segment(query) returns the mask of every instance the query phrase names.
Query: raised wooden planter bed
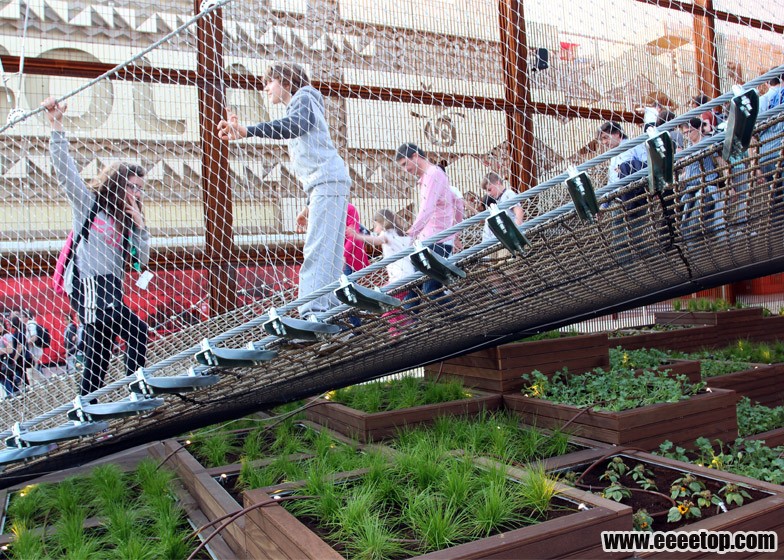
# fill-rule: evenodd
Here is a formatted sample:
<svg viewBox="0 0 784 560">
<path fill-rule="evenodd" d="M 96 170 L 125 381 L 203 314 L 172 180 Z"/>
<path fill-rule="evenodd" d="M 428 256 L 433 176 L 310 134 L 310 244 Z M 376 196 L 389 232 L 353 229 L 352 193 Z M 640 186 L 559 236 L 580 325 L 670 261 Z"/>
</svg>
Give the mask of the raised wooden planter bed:
<svg viewBox="0 0 784 560">
<path fill-rule="evenodd" d="M 761 433 L 748 436 L 744 439 L 751 440 L 760 440 L 765 442 L 768 447 L 776 447 L 784 445 L 784 427 Z"/>
<path fill-rule="evenodd" d="M 784 317 L 762 317 L 762 309 L 730 310 L 733 314 L 737 312 L 747 312 L 739 315 L 729 315 L 735 319 L 716 319 L 718 324 L 703 326 L 693 326 L 680 329 L 661 331 L 652 331 L 612 338 L 610 343 L 631 350 L 646 348 L 657 348 L 688 352 L 695 351 L 705 348 L 720 348 L 741 339 L 757 342 L 769 342 L 784 339 Z"/>
<path fill-rule="evenodd" d="M 306 419 L 329 428 L 338 433 L 355 439 L 362 443 L 378 441 L 394 436 L 402 427 L 431 424 L 436 418 L 443 416 L 472 416 L 481 412 L 498 410 L 502 405 L 501 395 L 474 391 L 474 396 L 460 400 L 375 413 L 368 413 L 348 407 L 344 405 L 323 399 L 317 399 L 316 404 L 306 409 Z"/>
<path fill-rule="evenodd" d="M 752 401 L 767 406 L 778 406 L 784 404 L 784 364 L 752 364 L 753 368 L 746 370 L 719 376 L 705 378 L 708 387 L 722 389 L 733 390 L 740 396 L 746 396 Z"/>
<path fill-rule="evenodd" d="M 183 486 L 208 521 L 214 521 L 237 512 L 241 509 L 239 504 L 220 483 L 215 480 L 196 459 L 188 452 L 187 448 L 174 439 L 163 440 L 160 446 L 151 449 L 151 454 L 158 455 L 168 467 L 177 473 Z M 240 558 L 245 548 L 245 519 L 241 516 L 233 523 L 227 526 L 221 534 L 226 543 Z"/>
<path fill-rule="evenodd" d="M 660 325 L 684 325 L 691 326 L 695 325 L 714 326 L 722 326 L 727 325 L 738 326 L 744 323 L 755 323 L 763 319 L 763 312 L 762 308 L 744 308 L 742 309 L 732 309 L 724 311 L 712 312 L 698 312 L 683 311 L 657 312 L 655 316 L 655 324 Z"/>
<path fill-rule="evenodd" d="M 712 348 L 724 346 L 724 335 L 718 327 L 712 326 L 701 326 L 673 330 L 659 331 L 653 330 L 609 339 L 612 346 L 620 346 L 625 349 L 632 350 L 655 348 L 660 349 L 687 352 L 695 351 L 708 347 Z"/>
<path fill-rule="evenodd" d="M 609 367 L 609 341 L 606 333 L 588 335 L 566 336 L 562 338 L 519 342 L 501 345 L 425 366 L 425 377 L 429 379 L 454 379 L 461 380 L 465 386 L 498 393 L 518 391 L 525 385 L 521 375 L 537 370 L 548 376 L 566 367 L 570 372 L 583 372 L 599 367 Z"/>
<path fill-rule="evenodd" d="M 717 389 L 711 392 L 702 393 L 685 400 L 673 403 L 661 403 L 619 412 L 584 410 L 577 407 L 524 396 L 520 394 L 504 394 L 504 406 L 520 414 L 525 423 L 548 429 L 559 429 L 568 423 L 567 431 L 586 438 L 612 444 L 628 446 L 649 450 L 656 449 L 665 439 L 686 447 L 692 446 L 695 439 L 701 436 L 731 442 L 738 436 L 736 408 L 737 396 L 733 391 Z"/>
<path fill-rule="evenodd" d="M 559 497 L 577 504 L 583 503 L 591 509 L 573 513 L 537 524 L 424 555 L 414 558 L 433 560 L 447 560 L 493 558 L 627 558 L 628 554 L 610 554 L 601 552 L 601 531 L 621 530 L 631 526 L 631 508 L 580 490 L 559 484 Z M 344 558 L 338 552 L 280 505 L 275 504 L 267 507 L 259 507 L 249 512 L 246 517 L 245 529 L 246 555 L 254 559 L 277 558 L 288 558 L 324 560 Z M 272 489 L 245 491 L 244 496 L 244 507 L 270 501 Z M 524 472 L 509 468 L 511 476 L 524 476 Z"/>
<path fill-rule="evenodd" d="M 640 462 L 650 465 L 655 465 L 686 473 L 692 473 L 699 478 L 734 483 L 764 494 L 760 498 L 720 514 L 692 521 L 678 530 L 687 531 L 773 531 L 777 533 L 779 543 L 784 536 L 784 487 L 734 474 L 662 457 L 644 452 L 619 449 L 618 454 L 629 458 L 628 465 Z M 597 449 L 589 452 L 552 458 L 545 461 L 546 468 L 550 471 L 561 472 L 565 470 L 587 465 L 603 457 L 608 457 L 606 450 Z M 636 552 L 633 558 L 712 558 L 718 555 L 704 552 L 673 553 L 669 552 L 656 553 L 644 552 Z M 729 558 L 780 558 L 780 553 L 758 554 L 730 554 L 725 555 Z M 624 529 L 632 530 L 631 524 Z M 592 454 L 593 458 L 587 458 L 588 453 Z"/>
</svg>

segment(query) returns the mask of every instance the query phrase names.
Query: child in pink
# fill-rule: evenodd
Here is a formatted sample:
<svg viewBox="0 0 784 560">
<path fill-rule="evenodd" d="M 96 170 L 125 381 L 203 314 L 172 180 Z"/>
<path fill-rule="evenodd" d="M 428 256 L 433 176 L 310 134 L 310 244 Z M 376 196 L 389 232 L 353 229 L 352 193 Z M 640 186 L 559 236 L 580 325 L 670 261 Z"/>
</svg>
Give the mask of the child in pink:
<svg viewBox="0 0 784 560">
<path fill-rule="evenodd" d="M 412 242 L 410 237 L 405 234 L 405 230 L 399 217 L 389 209 L 382 209 L 375 214 L 373 231 L 375 235 L 362 235 L 353 230 L 349 233 L 347 228 L 347 236 L 351 236 L 355 241 L 367 243 L 377 247 L 381 247 L 384 258 L 394 255 L 411 246 Z M 390 284 L 416 272 L 409 258 L 403 258 L 386 266 Z M 404 326 L 408 320 L 400 310 L 393 310 L 382 315 L 391 323 L 390 334 L 396 337 L 399 332 L 395 325 Z M 395 296 L 402 300 L 407 294 L 406 292 Z"/>
<path fill-rule="evenodd" d="M 347 276 L 369 265 L 369 258 L 365 250 L 364 243 L 351 235 L 352 233 L 359 234 L 361 224 L 358 211 L 353 204 L 348 203 L 347 217 L 346 222 L 346 233 L 344 241 L 344 262 L 343 273 Z M 358 327 L 361 323 L 360 318 L 352 316 L 348 320 L 354 327 Z"/>
<path fill-rule="evenodd" d="M 349 203 L 348 207 L 346 225 L 346 234 L 344 242 L 344 275 L 348 275 L 369 265 L 369 258 L 366 252 L 362 241 L 350 235 L 350 231 L 356 234 L 360 232 L 361 223 L 359 218 L 359 214 L 356 208 L 353 204 Z"/>
</svg>

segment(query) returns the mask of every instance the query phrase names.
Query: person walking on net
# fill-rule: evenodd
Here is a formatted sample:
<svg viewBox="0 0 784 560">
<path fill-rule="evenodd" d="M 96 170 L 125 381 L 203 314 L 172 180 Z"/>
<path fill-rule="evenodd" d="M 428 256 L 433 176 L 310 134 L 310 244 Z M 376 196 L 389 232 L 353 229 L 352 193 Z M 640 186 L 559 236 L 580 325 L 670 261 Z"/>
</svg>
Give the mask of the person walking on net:
<svg viewBox="0 0 784 560">
<path fill-rule="evenodd" d="M 423 241 L 455 225 L 463 220 L 464 204 L 451 187 L 447 176 L 441 168 L 429 161 L 422 149 L 412 142 L 400 145 L 395 156 L 396 164 L 409 173 L 417 177 L 419 189 L 419 211 L 408 233 L 413 241 Z M 451 255 L 458 236 L 454 234 L 427 245 L 436 254 L 446 258 Z M 442 284 L 435 280 L 427 279 L 422 286 L 422 292 L 434 299 L 439 298 L 442 292 Z M 406 300 L 414 299 L 415 295 L 412 290 Z"/>
<path fill-rule="evenodd" d="M 74 231 L 78 233 L 87 222 L 86 234 L 76 247 L 74 288 L 80 321 L 84 326 L 84 349 L 85 365 L 80 386 L 80 395 L 84 396 L 100 388 L 103 384 L 116 336 L 122 338 L 127 346 L 125 361 L 127 375 L 131 375 L 145 365 L 148 339 L 148 326 L 123 301 L 123 280 L 132 255 L 140 265 L 146 265 L 150 252 L 150 234 L 146 226 L 141 200 L 143 193 L 145 171 L 141 166 L 125 163 L 116 163 L 106 167 L 89 186 L 80 177 L 76 164 L 69 152 L 69 142 L 63 130 L 63 117 L 68 105 L 58 103 L 54 97 L 50 97 L 42 103 L 52 130 L 50 149 L 54 169 L 58 180 L 72 206 Z"/>
<path fill-rule="evenodd" d="M 228 141 L 251 137 L 267 138 L 287 141 L 292 171 L 301 182 L 308 199 L 307 208 L 298 215 L 298 223 L 304 223 L 307 217 L 306 235 L 299 275 L 299 297 L 303 297 L 339 279 L 344 264 L 343 247 L 345 235 L 348 199 L 351 183 L 350 177 L 344 161 L 338 153 L 331 139 L 325 115 L 325 105 L 322 95 L 312 86 L 305 71 L 298 64 L 274 64 L 267 69 L 265 76 L 266 83 L 264 90 L 272 104 L 286 104 L 286 113 L 283 118 L 250 126 L 241 125 L 236 114 L 228 110 L 226 119 L 218 122 L 218 134 L 221 139 Z M 298 311 L 302 317 L 325 311 L 339 303 L 333 294 L 328 294 L 301 306 Z"/>
</svg>

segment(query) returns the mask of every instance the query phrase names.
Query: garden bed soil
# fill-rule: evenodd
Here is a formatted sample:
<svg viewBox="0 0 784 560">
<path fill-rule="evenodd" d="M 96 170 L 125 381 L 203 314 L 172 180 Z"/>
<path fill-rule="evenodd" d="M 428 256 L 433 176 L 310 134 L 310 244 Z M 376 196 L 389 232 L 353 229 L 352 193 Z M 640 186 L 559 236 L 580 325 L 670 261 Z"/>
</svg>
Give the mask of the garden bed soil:
<svg viewBox="0 0 784 560">
<path fill-rule="evenodd" d="M 439 380 L 460 380 L 465 386 L 498 393 L 519 391 L 524 385 L 521 375 L 537 370 L 546 375 L 550 375 L 565 368 L 572 372 L 585 372 L 598 367 L 609 368 L 609 340 L 605 333 L 588 335 L 566 336 L 561 338 L 516 342 L 482 350 L 425 366 L 425 378 Z"/>
<path fill-rule="evenodd" d="M 485 411 L 494 411 L 500 409 L 502 405 L 501 395 L 472 390 L 475 396 L 459 400 L 375 413 L 366 413 L 329 400 L 318 399 L 315 405 L 308 407 L 305 413 L 308 420 L 327 427 L 333 431 L 363 443 L 379 441 L 392 437 L 402 428 L 406 427 L 431 424 L 436 418 L 444 416 L 460 416 L 469 417 Z"/>
<path fill-rule="evenodd" d="M 784 363 L 779 364 L 752 364 L 750 369 L 719 376 L 707 377 L 704 380 L 710 388 L 733 390 L 740 396 L 747 396 L 752 402 L 771 407 L 784 405 Z"/>
<path fill-rule="evenodd" d="M 631 508 L 567 486 L 559 485 L 559 499 L 573 503 L 573 508 L 582 502 L 592 509 L 557 516 L 543 522 L 435 552 L 414 557 L 419 559 L 440 560 L 494 558 L 626 558 L 628 553 L 611 554 L 602 552 L 600 536 L 602 531 L 620 530 L 631 525 Z M 342 558 L 339 543 L 333 547 L 321 538 L 313 524 L 307 524 L 295 517 L 278 503 L 265 507 L 260 507 L 248 512 L 245 527 L 247 548 L 245 554 L 255 559 L 290 558 L 326 560 Z M 244 507 L 271 501 L 270 494 L 274 488 L 246 491 L 244 495 Z M 509 467 L 510 476 L 524 477 L 523 471 Z M 284 488 L 292 489 L 290 484 Z"/>
<path fill-rule="evenodd" d="M 711 480 L 722 485 L 728 482 L 742 485 L 752 497 L 752 501 L 745 500 L 743 506 L 732 506 L 729 512 L 718 514 L 705 508 L 701 519 L 691 520 L 681 529 L 691 531 L 773 531 L 777 533 L 779 543 L 784 536 L 784 487 L 738 475 L 658 456 L 645 452 L 619 448 L 617 454 L 623 456 L 628 466 L 633 467 L 639 462 L 643 463 L 649 468 L 659 471 L 670 469 L 677 473 L 676 478 L 683 473 L 691 473 L 702 480 Z M 607 460 L 611 459 L 604 450 L 593 450 L 593 459 L 587 459 L 587 453 L 561 456 L 545 460 L 545 467 L 551 472 L 563 473 L 563 471 L 584 468 L 603 457 Z M 638 553 L 633 556 L 637 558 L 713 558 L 715 554 L 699 552 L 685 553 Z M 746 553 L 739 555 L 727 554 L 722 556 L 729 558 L 749 557 L 774 558 L 781 557 L 774 553 L 757 555 Z M 603 472 L 600 467 L 595 469 L 596 478 Z M 666 494 L 669 487 L 665 484 L 659 484 L 660 489 L 664 488 Z M 624 530 L 631 530 L 633 526 L 629 525 Z M 664 529 L 672 531 L 672 526 Z M 641 506 L 634 505 L 634 510 Z"/>
<path fill-rule="evenodd" d="M 607 443 L 653 450 L 666 440 L 688 448 L 693 445 L 695 439 L 701 436 L 731 442 L 738 436 L 736 408 L 737 396 L 733 391 L 718 389 L 711 392 L 704 392 L 674 403 L 661 403 L 624 411 L 614 412 L 587 410 L 569 405 L 555 403 L 542 399 L 528 397 L 518 394 L 504 394 L 504 407 L 520 414 L 526 424 L 548 429 L 561 429 L 566 425 L 566 431 L 582 437 Z"/>
</svg>

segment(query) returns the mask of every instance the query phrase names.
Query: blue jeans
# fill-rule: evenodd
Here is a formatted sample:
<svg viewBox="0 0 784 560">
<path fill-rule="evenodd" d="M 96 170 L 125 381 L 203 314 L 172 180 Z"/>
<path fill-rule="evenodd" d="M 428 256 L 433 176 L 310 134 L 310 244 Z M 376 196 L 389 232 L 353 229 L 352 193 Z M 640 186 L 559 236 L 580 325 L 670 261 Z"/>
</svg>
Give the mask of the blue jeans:
<svg viewBox="0 0 784 560">
<path fill-rule="evenodd" d="M 422 294 L 428 296 L 435 301 L 440 299 L 439 303 L 443 304 L 447 302 L 442 300 L 443 296 L 443 286 L 440 282 L 428 278 L 423 284 L 421 288 Z M 440 256 L 447 258 L 451 255 L 453 249 L 452 244 L 438 243 L 426 246 L 434 253 Z M 403 309 L 410 309 L 414 305 L 407 302 L 417 297 L 415 290 L 411 290 L 405 295 Z"/>
</svg>

